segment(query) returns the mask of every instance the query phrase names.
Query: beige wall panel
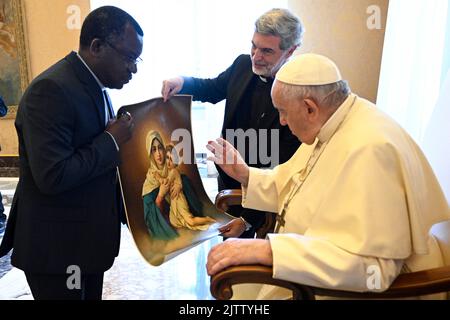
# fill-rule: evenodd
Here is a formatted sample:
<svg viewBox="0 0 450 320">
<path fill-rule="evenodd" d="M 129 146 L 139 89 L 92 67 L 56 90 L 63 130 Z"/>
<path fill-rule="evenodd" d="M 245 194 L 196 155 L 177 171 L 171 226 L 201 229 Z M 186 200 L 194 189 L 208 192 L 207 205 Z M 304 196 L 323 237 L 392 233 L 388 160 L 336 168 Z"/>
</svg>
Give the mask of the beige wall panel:
<svg viewBox="0 0 450 320">
<path fill-rule="evenodd" d="M 289 6 L 302 20 L 306 29 L 303 45 L 299 53 L 310 52 L 319 53 L 329 57 L 335 61 L 340 69 L 344 78 L 348 80 L 354 92 L 376 103 L 381 61 L 389 0 L 289 0 Z M 373 13 L 367 13 L 367 9 L 373 5 L 380 9 L 381 29 L 368 30 L 367 23 Z"/>
<path fill-rule="evenodd" d="M 14 125 L 14 119 L 2 119 L 0 122 L 0 143 L 1 147 L 0 156 L 9 155 L 14 155 L 18 154 L 18 141 L 16 131 Z"/>
</svg>

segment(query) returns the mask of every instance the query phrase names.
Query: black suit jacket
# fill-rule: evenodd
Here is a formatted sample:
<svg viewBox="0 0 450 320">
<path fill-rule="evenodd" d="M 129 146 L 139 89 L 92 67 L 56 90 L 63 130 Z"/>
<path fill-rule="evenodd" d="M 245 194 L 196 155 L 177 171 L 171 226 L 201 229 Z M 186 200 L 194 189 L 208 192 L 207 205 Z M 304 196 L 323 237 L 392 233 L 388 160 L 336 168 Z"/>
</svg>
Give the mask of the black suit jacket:
<svg viewBox="0 0 450 320">
<path fill-rule="evenodd" d="M 193 99 L 205 102 L 216 103 L 226 98 L 224 118 L 222 129 L 222 136 L 226 138 L 226 129 L 237 129 L 232 127 L 233 119 L 239 116 L 239 111 L 243 97 L 252 80 L 258 76 L 253 73 L 251 59 L 249 55 L 240 55 L 229 68 L 220 74 L 217 78 L 211 79 L 205 79 L 185 77 L 183 87 L 180 93 L 193 95 Z M 270 112 L 260 110 L 256 116 L 260 119 L 258 127 L 252 129 L 279 129 L 280 136 L 279 145 L 279 162 L 283 163 L 290 159 L 300 145 L 300 141 L 295 137 L 287 126 L 281 126 L 278 111 L 273 107 Z M 219 190 L 224 189 L 233 189 L 240 188 L 240 184 L 236 181 L 228 176 L 219 168 L 218 169 L 220 175 L 219 184 Z M 261 215 L 247 214 L 243 213 L 244 218 L 253 225 L 261 224 Z M 258 156 L 258 163 L 248 165 L 259 168 L 268 166 L 260 162 Z M 257 151 L 259 155 L 259 147 Z"/>
<path fill-rule="evenodd" d="M 116 167 L 119 163 L 119 155 L 112 138 L 105 131 L 105 111 L 101 88 L 74 51 L 35 79 L 25 92 L 19 105 L 15 124 L 19 140 L 20 176 L 4 238 L 0 248 L 0 255 L 4 255 L 13 247 L 12 261 L 13 265 L 27 272 L 47 274 L 57 274 L 66 273 L 68 267 L 72 265 L 80 266 L 82 272 L 87 274 L 102 272 L 109 269 L 118 253 L 120 240 L 120 229 Z"/>
</svg>

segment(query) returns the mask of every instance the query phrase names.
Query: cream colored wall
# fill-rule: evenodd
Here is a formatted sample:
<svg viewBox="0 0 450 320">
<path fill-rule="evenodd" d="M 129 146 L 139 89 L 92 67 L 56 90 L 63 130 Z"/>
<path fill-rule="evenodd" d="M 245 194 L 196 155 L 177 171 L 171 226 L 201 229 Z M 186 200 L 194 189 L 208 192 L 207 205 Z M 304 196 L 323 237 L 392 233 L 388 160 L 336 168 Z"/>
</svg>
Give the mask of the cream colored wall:
<svg viewBox="0 0 450 320">
<path fill-rule="evenodd" d="M 302 20 L 306 29 L 303 45 L 299 52 L 311 52 L 323 54 L 334 60 L 340 69 L 343 77 L 348 80 L 353 92 L 372 101 L 376 102 L 386 21 L 388 4 L 389 0 L 289 0 L 289 6 Z M 380 7 L 381 17 L 381 29 L 370 30 L 367 26 L 367 21 L 372 14 L 367 14 L 367 8 L 372 5 Z"/>
<path fill-rule="evenodd" d="M 32 79 L 54 63 L 63 57 L 71 50 L 77 50 L 80 30 L 79 29 L 71 30 L 67 27 L 67 21 L 73 14 L 67 12 L 68 7 L 74 5 L 80 8 L 82 22 L 90 9 L 90 0 L 24 0 L 27 45 L 30 64 L 30 79 Z M 1 155 L 18 154 L 18 148 L 17 135 L 14 126 L 14 119 L 4 119 L 0 121 L 0 143 L 2 147 Z"/>
</svg>

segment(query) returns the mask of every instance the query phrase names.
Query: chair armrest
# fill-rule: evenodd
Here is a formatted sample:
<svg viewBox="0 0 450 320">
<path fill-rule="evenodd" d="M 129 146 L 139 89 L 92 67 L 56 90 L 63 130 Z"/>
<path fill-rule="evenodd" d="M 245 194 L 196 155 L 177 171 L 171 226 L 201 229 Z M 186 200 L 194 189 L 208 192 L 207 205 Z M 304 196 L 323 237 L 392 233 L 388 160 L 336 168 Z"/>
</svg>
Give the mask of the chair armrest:
<svg viewBox="0 0 450 320">
<path fill-rule="evenodd" d="M 241 205 L 242 199 L 242 191 L 239 189 L 227 189 L 219 192 L 216 197 L 215 202 L 215 206 L 221 210 L 226 211 L 228 210 L 229 206 L 236 205 Z"/>
<path fill-rule="evenodd" d="M 421 271 L 401 274 L 398 276 L 387 290 L 382 292 L 355 292 L 314 288 L 315 294 L 318 295 L 324 295 L 336 297 L 363 299 L 387 299 L 412 297 L 450 291 L 450 266 L 446 266 L 438 268 L 430 269 Z"/>
<path fill-rule="evenodd" d="M 231 286 L 236 284 L 247 283 L 257 283 L 274 285 L 289 289 L 293 291 L 293 299 L 314 299 L 314 295 L 359 299 L 384 299 L 412 297 L 450 291 L 450 266 L 448 266 L 415 272 L 402 274 L 397 277 L 388 290 L 381 292 L 357 292 L 345 291 L 312 287 L 287 281 L 272 278 L 273 271 L 271 267 L 256 265 L 243 265 L 228 268 L 211 277 L 211 294 L 218 299 L 230 299 L 233 294 Z"/>
<path fill-rule="evenodd" d="M 273 285 L 292 290 L 294 295 L 294 299 L 299 300 L 306 299 L 304 300 L 314 299 L 314 294 L 308 286 L 301 285 L 291 282 L 273 278 L 272 276 L 273 272 L 272 267 L 260 265 L 242 265 L 230 267 L 212 276 L 210 288 L 211 293 L 217 300 L 229 300 L 233 295 L 232 286 L 237 284 L 250 283 L 256 283 Z"/>
</svg>

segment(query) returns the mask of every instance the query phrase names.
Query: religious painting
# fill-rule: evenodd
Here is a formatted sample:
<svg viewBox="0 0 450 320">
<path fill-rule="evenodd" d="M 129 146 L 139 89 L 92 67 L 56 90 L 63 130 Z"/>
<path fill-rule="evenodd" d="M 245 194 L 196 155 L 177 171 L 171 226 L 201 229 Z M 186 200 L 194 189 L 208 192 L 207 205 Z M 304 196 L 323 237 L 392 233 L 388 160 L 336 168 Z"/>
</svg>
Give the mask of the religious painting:
<svg viewBox="0 0 450 320">
<path fill-rule="evenodd" d="M 25 46 L 25 18 L 22 0 L 0 0 L 0 94 L 8 107 L 8 114 L 0 119 L 10 118 L 14 118 L 16 113 L 19 102 L 23 92 L 27 86 L 29 81 L 29 71 L 27 53 Z"/>
<path fill-rule="evenodd" d="M 219 234 L 218 228 L 231 220 L 231 216 L 218 210 L 210 200 L 204 189 L 195 159 L 190 118 L 192 97 L 185 95 L 178 95 L 165 102 L 159 98 L 120 108 L 118 114 L 129 112 L 134 120 L 133 138 L 120 148 L 121 162 L 119 169 L 120 179 L 129 227 L 140 253 L 151 265 L 159 265 L 173 257 L 198 244 Z"/>
</svg>

